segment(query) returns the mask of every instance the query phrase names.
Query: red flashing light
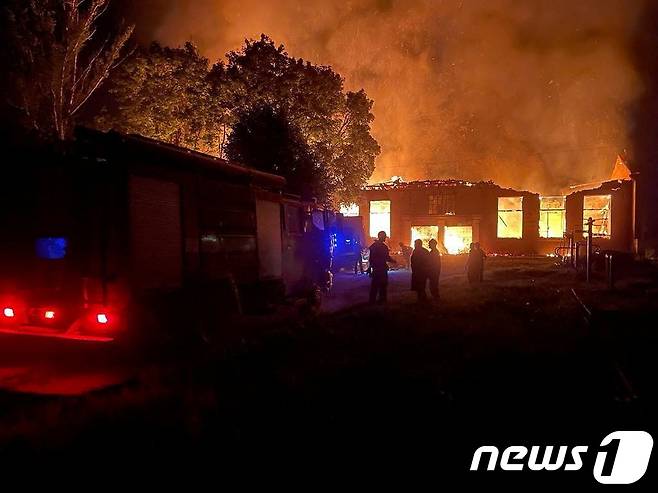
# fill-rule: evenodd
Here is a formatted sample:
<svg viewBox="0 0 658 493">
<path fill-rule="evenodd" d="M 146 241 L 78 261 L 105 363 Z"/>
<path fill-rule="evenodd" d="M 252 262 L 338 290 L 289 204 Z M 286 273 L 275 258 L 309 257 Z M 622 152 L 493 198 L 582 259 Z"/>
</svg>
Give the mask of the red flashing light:
<svg viewBox="0 0 658 493">
<path fill-rule="evenodd" d="M 15 317 L 15 313 L 13 308 L 9 307 L 5 307 L 3 311 L 3 315 L 7 318 L 11 318 Z"/>
<path fill-rule="evenodd" d="M 44 312 L 44 318 L 50 320 L 54 319 L 55 317 L 55 312 L 51 310 L 48 310 Z"/>
<path fill-rule="evenodd" d="M 96 319 L 99 324 L 107 324 L 109 321 L 107 314 L 103 313 L 99 313 L 96 315 Z"/>
</svg>

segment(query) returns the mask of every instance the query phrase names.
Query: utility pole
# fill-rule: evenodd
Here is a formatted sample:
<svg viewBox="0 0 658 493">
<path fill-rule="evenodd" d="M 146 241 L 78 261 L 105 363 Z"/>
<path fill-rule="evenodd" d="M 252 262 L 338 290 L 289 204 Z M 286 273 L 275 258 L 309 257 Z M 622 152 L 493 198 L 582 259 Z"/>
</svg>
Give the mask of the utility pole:
<svg viewBox="0 0 658 493">
<path fill-rule="evenodd" d="M 587 221 L 587 234 L 588 232 L 586 247 L 586 280 L 589 284 L 591 281 L 592 243 L 592 238 L 593 226 L 594 220 L 590 217 Z"/>
</svg>

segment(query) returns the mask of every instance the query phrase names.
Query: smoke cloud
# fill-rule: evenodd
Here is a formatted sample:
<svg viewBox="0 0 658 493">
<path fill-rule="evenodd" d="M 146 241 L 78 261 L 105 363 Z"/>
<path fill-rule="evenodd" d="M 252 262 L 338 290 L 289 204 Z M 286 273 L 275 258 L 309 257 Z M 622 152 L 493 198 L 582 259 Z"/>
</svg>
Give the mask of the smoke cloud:
<svg viewBox="0 0 658 493">
<path fill-rule="evenodd" d="M 213 62 L 230 50 L 239 48 L 245 38 L 255 38 L 266 32 L 292 55 L 330 66 L 345 77 L 347 90 L 364 89 L 375 102 L 374 134 L 383 149 L 371 181 L 382 181 L 396 174 L 407 180 L 433 178 L 491 179 L 501 184 L 550 194 L 569 184 L 588 182 L 608 177 L 617 154 L 630 146 L 628 108 L 642 90 L 641 78 L 636 75 L 629 52 L 632 35 L 644 7 L 644 1 L 607 0 L 376 0 L 147 0 L 148 9 L 138 11 L 137 20 L 142 36 L 176 46 L 191 38 Z"/>
</svg>

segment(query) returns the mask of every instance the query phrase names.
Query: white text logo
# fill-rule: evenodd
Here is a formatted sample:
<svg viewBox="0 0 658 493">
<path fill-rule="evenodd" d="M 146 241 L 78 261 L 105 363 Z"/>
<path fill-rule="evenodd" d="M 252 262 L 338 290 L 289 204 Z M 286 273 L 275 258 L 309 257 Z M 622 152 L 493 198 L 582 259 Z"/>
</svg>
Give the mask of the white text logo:
<svg viewBox="0 0 658 493">
<path fill-rule="evenodd" d="M 653 439 L 649 433 L 642 431 L 616 431 L 605 437 L 600 444 L 594 466 L 594 478 L 601 484 L 629 484 L 638 481 L 646 473 L 653 445 Z M 531 471 L 556 471 L 562 469 L 566 471 L 577 471 L 583 467 L 583 455 L 587 454 L 588 446 L 529 446 L 515 445 L 508 447 L 501 454 L 497 446 L 481 446 L 474 452 L 470 470 L 475 471 L 479 470 L 481 461 L 486 459 L 486 470 L 491 471 L 495 470 L 497 465 L 504 471 L 521 471 L 526 468 Z"/>
</svg>

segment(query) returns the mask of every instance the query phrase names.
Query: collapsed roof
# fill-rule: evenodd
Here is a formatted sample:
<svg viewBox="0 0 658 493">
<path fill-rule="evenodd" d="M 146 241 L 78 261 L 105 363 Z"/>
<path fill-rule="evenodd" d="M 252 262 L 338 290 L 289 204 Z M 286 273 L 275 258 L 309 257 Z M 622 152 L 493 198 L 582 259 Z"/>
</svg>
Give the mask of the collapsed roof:
<svg viewBox="0 0 658 493">
<path fill-rule="evenodd" d="M 385 182 L 370 184 L 363 187 L 362 190 L 367 191 L 383 191 L 448 187 L 462 187 L 493 188 L 511 190 L 500 186 L 491 181 L 484 181 L 472 182 L 467 180 L 453 179 L 443 179 L 419 180 L 406 182 L 401 178 L 395 176 L 392 180 Z M 633 175 L 625 159 L 620 155 L 618 156 L 609 179 L 582 184 L 568 186 L 561 191 L 563 195 L 586 190 L 593 190 L 598 188 L 607 183 L 631 180 Z M 538 192 L 518 191 L 520 193 L 536 193 Z"/>
<path fill-rule="evenodd" d="M 363 190 L 386 190 L 431 188 L 440 187 L 456 187 L 460 186 L 473 187 L 485 187 L 490 188 L 499 187 L 491 181 L 470 182 L 465 180 L 451 179 L 422 180 L 406 182 L 400 179 L 363 186 Z"/>
<path fill-rule="evenodd" d="M 616 161 L 609 179 L 607 180 L 596 181 L 588 183 L 569 186 L 562 190 L 563 194 L 566 195 L 576 192 L 597 189 L 606 183 L 613 182 L 627 181 L 631 180 L 633 175 L 625 159 L 620 155 L 618 155 Z"/>
</svg>

